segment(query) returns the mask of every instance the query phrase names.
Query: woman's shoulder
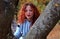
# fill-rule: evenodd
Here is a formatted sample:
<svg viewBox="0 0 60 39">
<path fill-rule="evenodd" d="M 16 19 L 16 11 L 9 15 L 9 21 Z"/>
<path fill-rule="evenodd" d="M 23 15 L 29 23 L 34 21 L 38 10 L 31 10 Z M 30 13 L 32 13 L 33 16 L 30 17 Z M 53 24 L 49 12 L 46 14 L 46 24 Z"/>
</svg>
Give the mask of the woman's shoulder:
<svg viewBox="0 0 60 39">
<path fill-rule="evenodd" d="M 28 21 L 26 18 L 23 23 L 17 23 L 18 27 L 19 27 L 29 22 Z"/>
<path fill-rule="evenodd" d="M 16 24 L 20 25 L 26 22 L 27 20 L 26 18 L 23 23 L 18 23 Z"/>
</svg>

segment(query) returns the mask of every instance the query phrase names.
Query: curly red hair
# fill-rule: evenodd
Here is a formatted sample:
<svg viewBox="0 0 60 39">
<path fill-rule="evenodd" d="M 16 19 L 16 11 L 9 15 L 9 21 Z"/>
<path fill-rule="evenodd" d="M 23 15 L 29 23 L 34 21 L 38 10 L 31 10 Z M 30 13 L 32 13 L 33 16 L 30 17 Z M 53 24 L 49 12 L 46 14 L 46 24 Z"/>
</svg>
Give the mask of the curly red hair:
<svg viewBox="0 0 60 39">
<path fill-rule="evenodd" d="M 21 8 L 18 13 L 18 18 L 17 22 L 19 23 L 23 23 L 26 17 L 25 16 L 25 10 L 28 5 L 32 7 L 30 8 L 32 8 L 34 13 L 32 25 L 34 23 L 39 16 L 40 14 L 38 10 L 34 4 L 30 3 L 25 3 Z"/>
</svg>

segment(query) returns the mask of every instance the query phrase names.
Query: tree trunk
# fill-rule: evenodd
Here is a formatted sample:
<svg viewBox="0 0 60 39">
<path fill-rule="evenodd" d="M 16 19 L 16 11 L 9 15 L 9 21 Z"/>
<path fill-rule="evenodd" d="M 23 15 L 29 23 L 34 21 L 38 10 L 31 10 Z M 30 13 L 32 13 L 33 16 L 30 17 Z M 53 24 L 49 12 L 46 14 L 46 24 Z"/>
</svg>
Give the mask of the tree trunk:
<svg viewBox="0 0 60 39">
<path fill-rule="evenodd" d="M 9 31 L 11 34 L 11 24 L 15 11 L 15 4 L 17 0 L 0 0 L 0 39 L 7 39 L 7 38 L 9 34 Z"/>
<path fill-rule="evenodd" d="M 49 33 L 53 28 L 56 24 L 60 18 L 60 0 L 51 0 L 45 9 L 43 13 L 42 11 L 42 13 L 33 25 L 29 32 L 25 38 L 26 39 L 46 39 L 46 38 Z"/>
</svg>

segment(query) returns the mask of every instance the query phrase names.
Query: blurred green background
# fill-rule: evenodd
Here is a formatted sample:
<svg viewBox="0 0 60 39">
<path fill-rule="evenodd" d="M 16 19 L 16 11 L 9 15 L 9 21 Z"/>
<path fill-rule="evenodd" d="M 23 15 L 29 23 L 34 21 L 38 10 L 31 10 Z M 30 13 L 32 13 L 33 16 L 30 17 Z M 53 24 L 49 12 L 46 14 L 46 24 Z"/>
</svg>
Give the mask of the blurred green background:
<svg viewBox="0 0 60 39">
<path fill-rule="evenodd" d="M 38 8 L 39 12 L 42 12 L 46 6 L 49 2 L 51 0 L 19 0 L 19 2 L 17 8 L 20 9 L 23 3 L 24 4 L 26 2 L 31 2 Z"/>
</svg>

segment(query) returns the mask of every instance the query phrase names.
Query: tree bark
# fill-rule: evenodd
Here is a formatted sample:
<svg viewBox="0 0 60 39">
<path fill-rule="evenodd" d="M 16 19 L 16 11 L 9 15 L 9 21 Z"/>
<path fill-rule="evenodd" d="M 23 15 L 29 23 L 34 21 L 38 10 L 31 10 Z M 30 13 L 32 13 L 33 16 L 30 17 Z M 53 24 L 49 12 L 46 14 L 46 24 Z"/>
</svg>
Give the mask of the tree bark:
<svg viewBox="0 0 60 39">
<path fill-rule="evenodd" d="M 54 27 L 60 18 L 60 0 L 51 0 L 45 9 L 36 21 L 33 25 L 29 32 L 25 38 L 26 39 L 46 39 L 46 38 L 49 33 Z"/>
<path fill-rule="evenodd" d="M 10 32 L 11 34 L 11 24 L 15 11 L 15 7 L 16 5 L 15 4 L 17 0 L 0 0 L 0 39 L 7 39 L 7 38 L 9 34 Z"/>
</svg>

